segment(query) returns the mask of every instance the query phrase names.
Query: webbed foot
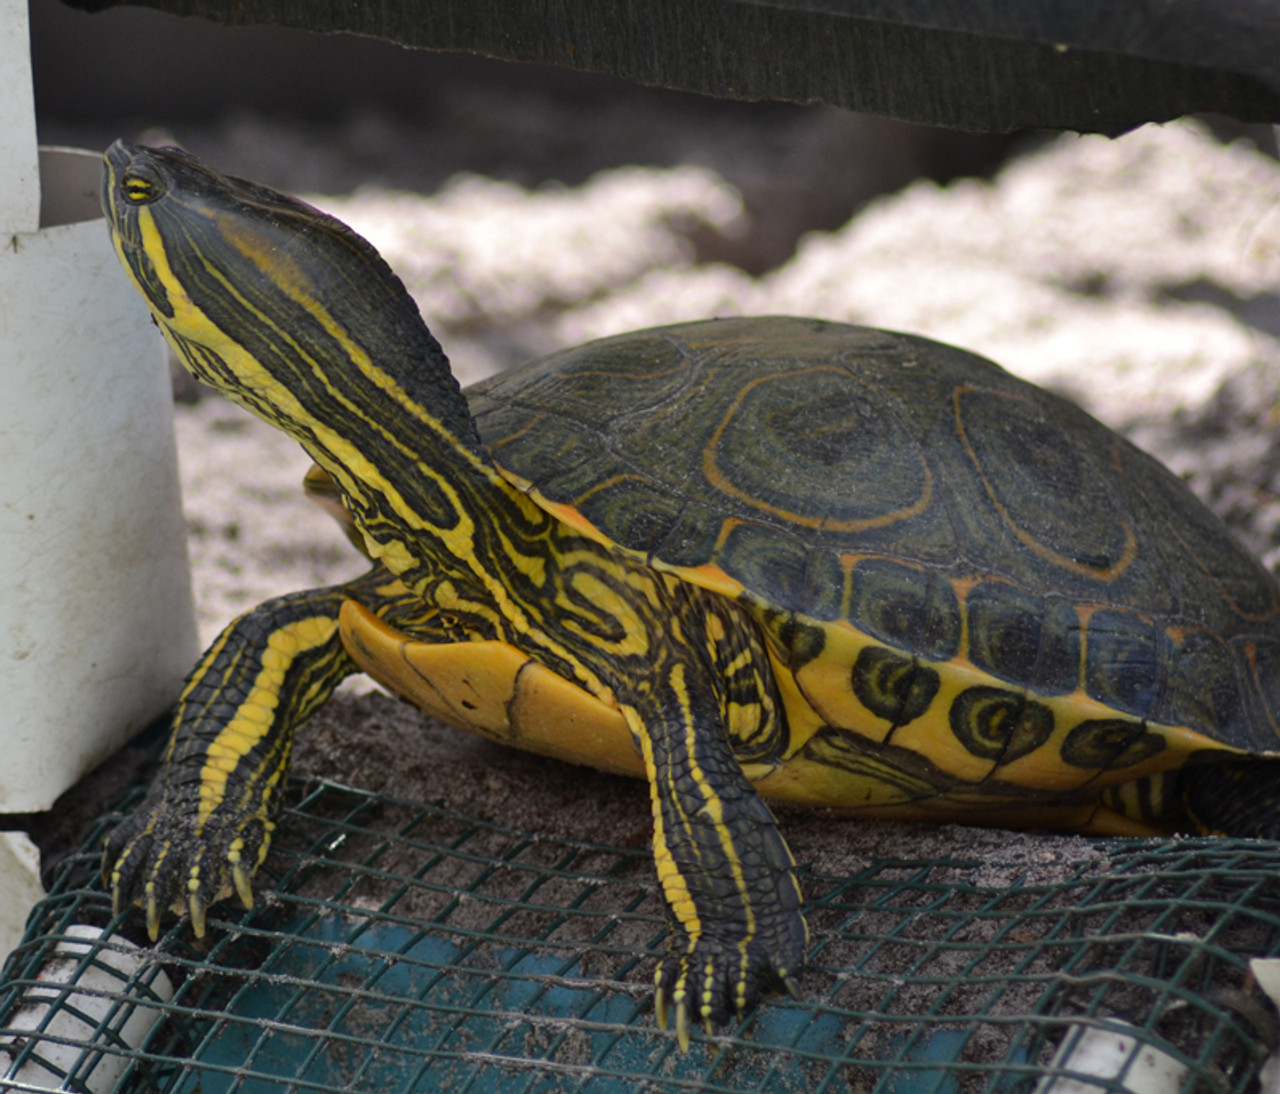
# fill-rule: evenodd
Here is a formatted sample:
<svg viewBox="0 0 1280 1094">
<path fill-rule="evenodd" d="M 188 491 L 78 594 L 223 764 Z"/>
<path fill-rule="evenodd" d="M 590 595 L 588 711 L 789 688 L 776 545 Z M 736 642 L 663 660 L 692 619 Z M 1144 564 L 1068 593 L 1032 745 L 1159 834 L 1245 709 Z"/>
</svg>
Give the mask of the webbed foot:
<svg viewBox="0 0 1280 1094">
<path fill-rule="evenodd" d="M 741 1017 L 766 997 L 783 992 L 800 999 L 798 976 L 803 962 L 807 933 L 802 916 L 795 912 L 770 925 L 762 925 L 761 933 L 750 941 L 724 942 L 708 935 L 673 945 L 671 953 L 660 962 L 656 975 L 655 1010 L 659 1026 L 665 1030 L 671 1017 L 682 1052 L 688 1049 L 692 1027 L 699 1024 L 708 1034 Z"/>
<path fill-rule="evenodd" d="M 208 907 L 235 893 L 247 909 L 253 906 L 251 878 L 266 854 L 273 825 L 263 817 L 252 816 L 236 824 L 213 818 L 200 829 L 195 822 L 194 812 L 186 803 L 163 800 L 145 803 L 109 836 L 104 845 L 103 878 L 112 891 L 114 912 L 118 914 L 131 904 L 144 909 L 148 934 L 154 942 L 159 936 L 161 918 L 167 910 L 179 916 L 190 914 L 195 936 L 204 937 Z"/>
<path fill-rule="evenodd" d="M 265 859 L 296 729 L 355 667 L 338 634 L 341 606 L 353 590 L 366 594 L 386 571 L 378 569 L 348 585 L 293 593 L 270 600 L 231 621 L 196 665 L 175 707 L 169 745 L 148 797 L 106 840 L 102 873 L 118 913 L 130 905 L 143 907 L 150 938 L 158 938 L 161 917 L 168 911 L 191 916 L 195 935 L 203 937 L 207 910 L 213 904 L 236 893 L 247 908 L 253 905 L 251 878 Z"/>
</svg>

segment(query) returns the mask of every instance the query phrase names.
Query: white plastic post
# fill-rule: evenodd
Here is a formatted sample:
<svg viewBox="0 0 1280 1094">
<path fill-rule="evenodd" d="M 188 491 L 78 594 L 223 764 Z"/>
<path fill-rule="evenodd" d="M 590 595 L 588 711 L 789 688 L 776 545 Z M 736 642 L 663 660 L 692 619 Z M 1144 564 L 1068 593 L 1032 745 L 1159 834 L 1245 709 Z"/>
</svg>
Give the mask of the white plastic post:
<svg viewBox="0 0 1280 1094">
<path fill-rule="evenodd" d="M 197 651 L 173 434 L 170 384 L 159 337 L 114 257 L 96 202 L 100 157 L 67 152 L 36 155 L 26 0 L 0 0 L 0 697 L 0 812 L 41 811 L 173 701 Z M 78 208 L 56 208 L 58 190 L 71 194 Z"/>
<path fill-rule="evenodd" d="M 40 877 L 40 851 L 23 832 L 0 832 L 0 960 L 20 943 L 27 918 L 32 908 L 44 895 Z"/>
<path fill-rule="evenodd" d="M 118 936 L 107 938 L 99 927 L 72 924 L 55 947 L 49 961 L 39 971 L 37 983 L 27 988 L 6 1022 L 13 1032 L 0 1038 L 0 1089 L 68 1090 L 65 1078 L 74 1075 L 70 1088 L 98 1094 L 116 1090 L 130 1059 L 112 1049 L 138 1050 L 164 1013 L 159 1005 L 173 1000 L 172 982 L 150 953 Z M 34 1040 L 24 1064 L 13 1063 Z"/>
<path fill-rule="evenodd" d="M 9 232 L 34 232 L 39 226 L 40 190 L 33 91 L 31 76 L 27 0 L 0 0 L 0 151 L 0 229 Z"/>
</svg>

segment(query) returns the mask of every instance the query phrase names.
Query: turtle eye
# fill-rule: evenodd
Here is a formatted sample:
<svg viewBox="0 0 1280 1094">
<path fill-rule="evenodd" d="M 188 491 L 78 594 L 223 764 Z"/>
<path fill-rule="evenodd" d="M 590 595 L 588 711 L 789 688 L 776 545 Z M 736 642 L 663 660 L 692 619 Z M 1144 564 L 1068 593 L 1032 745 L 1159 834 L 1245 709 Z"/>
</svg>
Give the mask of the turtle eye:
<svg viewBox="0 0 1280 1094">
<path fill-rule="evenodd" d="M 125 199 L 132 204 L 141 205 L 155 201 L 163 194 L 164 188 L 159 174 L 151 165 L 144 163 L 134 163 L 127 168 L 121 177 L 121 191 Z"/>
</svg>

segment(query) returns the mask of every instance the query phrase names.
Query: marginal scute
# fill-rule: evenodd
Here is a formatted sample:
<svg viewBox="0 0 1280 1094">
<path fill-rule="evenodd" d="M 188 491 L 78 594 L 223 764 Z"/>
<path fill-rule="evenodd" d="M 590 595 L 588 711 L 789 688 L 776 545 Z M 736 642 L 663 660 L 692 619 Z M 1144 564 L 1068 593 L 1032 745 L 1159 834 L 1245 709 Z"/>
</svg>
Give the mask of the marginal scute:
<svg viewBox="0 0 1280 1094">
<path fill-rule="evenodd" d="M 850 571 L 849 616 L 855 626 L 893 646 L 922 655 L 932 660 L 948 660 L 958 652 L 961 630 L 959 602 L 951 585 L 931 571 L 883 558 L 859 560 Z"/>
<path fill-rule="evenodd" d="M 1267 637 L 1255 637 L 1246 644 L 1244 652 L 1252 680 L 1249 696 L 1255 709 L 1252 724 L 1256 727 L 1253 732 L 1257 741 L 1248 742 L 1252 747 L 1269 750 L 1280 750 L 1280 639 Z"/>
<path fill-rule="evenodd" d="M 1165 738 L 1159 734 L 1148 731 L 1141 722 L 1115 718 L 1089 720 L 1081 723 L 1070 730 L 1063 742 L 1061 754 L 1064 762 L 1075 767 L 1099 770 L 1116 770 L 1132 766 L 1149 759 L 1164 750 L 1166 743 Z"/>
<path fill-rule="evenodd" d="M 672 527 L 679 519 L 684 508 L 680 500 L 656 488 L 642 477 L 633 475 L 607 482 L 592 484 L 579 500 L 578 507 L 586 519 L 597 528 L 602 526 L 617 530 L 619 539 L 635 551 L 648 554 L 668 540 Z"/>
<path fill-rule="evenodd" d="M 1082 645 L 1080 616 L 1072 606 L 1054 598 L 1039 597 L 1005 581 L 982 581 L 970 588 L 965 597 L 968 659 L 974 666 L 1002 680 L 1025 687 L 1037 694 L 1048 696 L 1069 694 L 1080 686 Z"/>
<path fill-rule="evenodd" d="M 975 666 L 1004 680 L 1019 684 L 1032 679 L 1039 655 L 1041 640 L 1040 631 L 1045 612 L 1043 600 L 1006 583 L 990 581 L 976 585 L 968 593 L 964 602 L 968 626 L 968 658 Z"/>
<path fill-rule="evenodd" d="M 806 576 L 809 562 L 808 548 L 801 538 L 784 530 L 752 524 L 731 524 L 723 539 L 718 558 L 723 569 L 750 590 L 770 590 L 770 600 L 789 610 L 802 610 L 805 603 Z"/>
<path fill-rule="evenodd" d="M 937 671 L 918 663 L 916 659 L 879 646 L 867 645 L 859 652 L 851 673 L 851 688 L 856 698 L 874 715 L 887 721 L 894 727 L 908 724 L 927 712 L 939 689 L 939 677 Z"/>
<path fill-rule="evenodd" d="M 1168 667 L 1152 715 L 1153 720 L 1170 725 L 1182 725 L 1202 733 L 1221 734 L 1234 738 L 1247 732 L 1238 661 L 1220 638 L 1203 628 L 1189 628 L 1176 635 L 1166 634 L 1161 643 Z M 1263 742 L 1260 747 L 1275 747 Z"/>
<path fill-rule="evenodd" d="M 844 593 L 845 585 L 845 570 L 840 556 L 834 551 L 818 549 L 809 553 L 802 600 L 798 610 L 809 617 L 827 622 L 843 619 L 845 615 Z"/>
<path fill-rule="evenodd" d="M 653 549 L 665 564 L 680 567 L 695 568 L 716 560 L 716 547 L 722 528 L 719 514 L 696 502 L 685 501 L 674 518 L 667 524 L 662 541 Z"/>
<path fill-rule="evenodd" d="M 1157 693 L 1161 672 L 1159 636 L 1151 622 L 1135 613 L 1102 608 L 1092 613 L 1088 620 L 1085 681 L 1087 693 L 1093 698 L 1119 711 L 1144 718 L 1150 716 Z"/>
<path fill-rule="evenodd" d="M 995 687 L 975 686 L 960 693 L 952 705 L 949 715 L 951 730 L 970 754 L 1001 764 L 1008 764 L 1040 748 L 1052 735 L 1054 728 L 1054 713 L 1046 706 L 1015 692 Z"/>
<path fill-rule="evenodd" d="M 1082 674 L 1082 625 L 1079 610 L 1059 597 L 1045 598 L 1045 613 L 1040 625 L 1040 649 L 1033 676 L 1025 682 L 1030 690 L 1042 695 L 1064 695 L 1075 691 L 1080 685 Z"/>
</svg>

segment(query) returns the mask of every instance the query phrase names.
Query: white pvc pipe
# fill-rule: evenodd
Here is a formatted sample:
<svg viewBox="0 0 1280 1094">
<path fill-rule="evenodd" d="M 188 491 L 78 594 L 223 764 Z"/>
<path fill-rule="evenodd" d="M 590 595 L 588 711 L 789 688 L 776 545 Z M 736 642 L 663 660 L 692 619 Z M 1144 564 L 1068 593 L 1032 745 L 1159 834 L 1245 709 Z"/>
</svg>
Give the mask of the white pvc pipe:
<svg viewBox="0 0 1280 1094">
<path fill-rule="evenodd" d="M 1183 1089 L 1188 1068 L 1172 1056 L 1126 1032 L 1134 1027 L 1120 1019 L 1106 1018 L 1107 1026 L 1071 1025 L 1051 1064 L 1051 1069 L 1075 1073 L 1071 1075 L 1045 1076 L 1037 1086 L 1034 1094 L 1104 1094 L 1113 1088 L 1108 1084 L 1119 1080 L 1123 1089 L 1134 1094 L 1178 1094 Z"/>
<path fill-rule="evenodd" d="M 0 1084 L 42 1089 L 63 1089 L 62 1080 L 74 1071 L 77 1089 L 99 1094 L 114 1090 L 130 1059 L 127 1055 L 101 1051 L 108 1047 L 136 1051 L 163 1014 L 154 1003 L 168 1003 L 173 997 L 172 983 L 162 969 L 147 973 L 151 954 L 119 937 L 103 940 L 100 928 L 73 924 L 56 946 L 51 960 L 40 969 L 39 984 L 28 989 L 6 1022 L 13 1032 L 0 1041 Z M 36 1043 L 22 1064 L 15 1063 L 28 1039 Z"/>
<path fill-rule="evenodd" d="M 172 398 L 162 344 L 140 299 L 120 269 L 95 204 L 101 157 L 63 152 L 44 156 L 46 203 L 40 213 L 40 190 L 19 165 L 36 162 L 24 0 L 0 0 L 0 220 L 0 696 L 0 812 L 41 811 L 172 702 L 197 652 L 172 426 Z"/>
<path fill-rule="evenodd" d="M 0 0 L 0 152 L 0 230 L 8 232 L 29 232 L 37 230 L 40 208 L 40 184 L 37 160 L 35 115 L 31 75 L 27 0 Z"/>
</svg>

